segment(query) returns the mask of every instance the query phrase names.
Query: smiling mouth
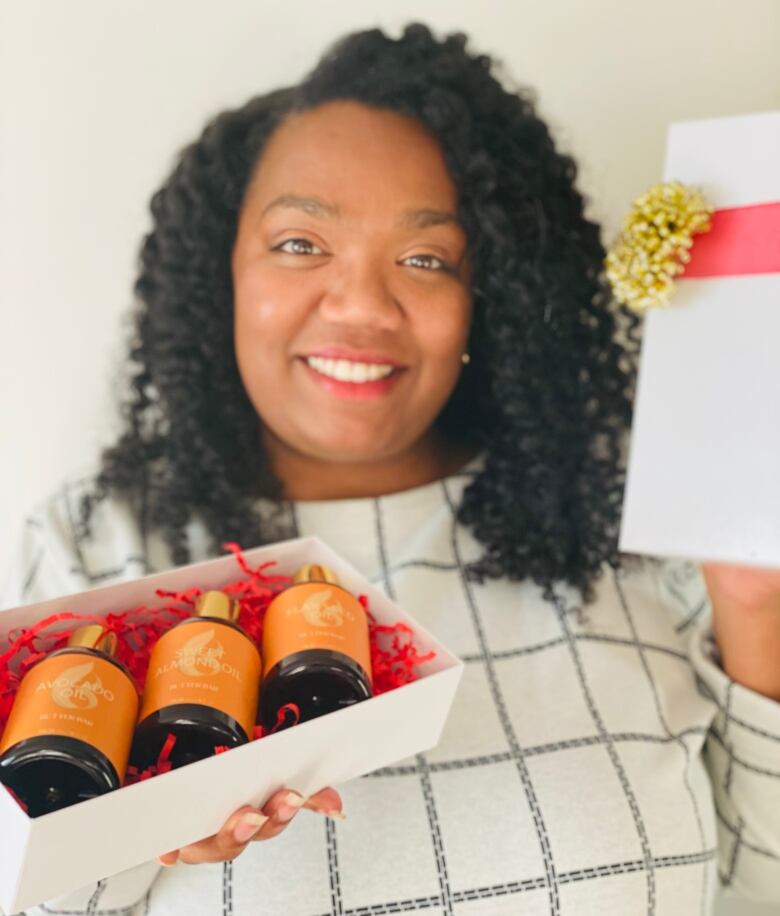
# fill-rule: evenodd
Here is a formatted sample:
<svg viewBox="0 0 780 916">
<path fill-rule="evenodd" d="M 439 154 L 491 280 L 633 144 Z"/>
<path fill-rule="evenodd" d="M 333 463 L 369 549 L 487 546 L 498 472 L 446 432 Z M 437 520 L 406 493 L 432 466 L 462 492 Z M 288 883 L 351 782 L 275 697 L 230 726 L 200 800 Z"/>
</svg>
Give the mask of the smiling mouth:
<svg viewBox="0 0 780 916">
<path fill-rule="evenodd" d="M 336 381 L 360 385 L 383 380 L 402 371 L 401 367 L 380 363 L 371 363 L 342 359 L 314 356 L 307 356 L 302 359 L 309 367 L 318 373 Z"/>
</svg>

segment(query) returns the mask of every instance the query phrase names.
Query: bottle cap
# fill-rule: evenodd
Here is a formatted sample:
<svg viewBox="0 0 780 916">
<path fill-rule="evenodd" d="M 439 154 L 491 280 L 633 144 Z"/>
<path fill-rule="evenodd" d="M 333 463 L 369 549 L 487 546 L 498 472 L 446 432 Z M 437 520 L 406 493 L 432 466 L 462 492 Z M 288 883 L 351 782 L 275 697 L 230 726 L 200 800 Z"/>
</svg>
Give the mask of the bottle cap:
<svg viewBox="0 0 780 916">
<path fill-rule="evenodd" d="M 222 619 L 235 622 L 239 616 L 240 608 L 239 603 L 220 590 L 212 590 L 204 593 L 195 600 L 195 612 L 197 616 Z"/>
<path fill-rule="evenodd" d="M 93 624 L 76 628 L 67 641 L 67 647 L 80 647 L 94 649 L 111 656 L 115 656 L 118 644 L 116 633 L 99 624 Z"/>
<path fill-rule="evenodd" d="M 298 569 L 293 578 L 294 585 L 309 582 L 325 582 L 333 584 L 338 584 L 338 580 L 335 574 L 329 567 L 318 564 L 310 564 L 302 566 Z"/>
</svg>

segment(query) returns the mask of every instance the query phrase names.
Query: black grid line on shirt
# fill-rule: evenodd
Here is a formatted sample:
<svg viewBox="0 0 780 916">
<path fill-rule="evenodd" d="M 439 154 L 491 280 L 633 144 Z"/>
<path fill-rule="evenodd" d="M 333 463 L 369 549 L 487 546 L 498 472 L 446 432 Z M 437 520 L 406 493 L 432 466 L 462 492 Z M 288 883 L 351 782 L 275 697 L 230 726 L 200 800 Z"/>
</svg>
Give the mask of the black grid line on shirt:
<svg viewBox="0 0 780 916">
<path fill-rule="evenodd" d="M 126 572 L 129 566 L 133 565 L 137 565 L 141 567 L 141 573 L 144 575 L 156 572 L 154 569 L 150 569 L 142 556 L 129 555 L 125 560 L 122 565 L 95 573 L 87 571 L 81 567 L 71 567 L 70 572 L 83 575 L 91 585 L 109 579 L 121 576 Z"/>
<path fill-rule="evenodd" d="M 230 860 L 223 863 L 222 874 L 222 916 L 233 916 L 233 862 Z"/>
<path fill-rule="evenodd" d="M 647 832 L 637 801 L 611 735 L 607 730 L 587 682 L 583 665 L 577 645 L 570 632 L 567 610 L 561 597 L 553 591 L 552 598 L 560 621 L 568 640 L 569 649 L 574 665 L 575 672 L 588 710 L 599 732 L 605 735 L 605 748 L 615 771 L 628 804 L 640 842 L 646 867 L 648 916 L 655 914 L 655 876 Z"/>
<path fill-rule="evenodd" d="M 724 724 L 722 733 L 725 740 L 731 718 L 730 713 L 732 703 L 733 689 L 735 685 L 735 681 L 729 680 L 726 690 L 725 701 L 723 710 Z"/>
<path fill-rule="evenodd" d="M 444 914 L 452 914 L 452 894 L 449 881 L 449 875 L 438 818 L 438 814 L 435 804 L 429 769 L 424 755 L 419 753 L 416 757 L 423 792 L 430 831 L 433 842 L 439 880 L 441 900 Z"/>
<path fill-rule="evenodd" d="M 737 755 L 734 751 L 730 743 L 725 741 L 723 737 L 716 727 L 711 726 L 709 733 L 722 748 L 732 761 L 738 766 L 746 770 L 769 778 L 780 779 L 780 770 L 773 770 L 765 768 L 749 763 Z"/>
<path fill-rule="evenodd" d="M 449 509 L 451 518 L 451 547 L 454 559 L 458 566 L 460 580 L 484 660 L 485 670 L 493 702 L 515 763 L 532 817 L 544 864 L 551 916 L 558 916 L 560 909 L 557 877 L 547 830 L 525 760 L 524 751 L 519 742 L 509 716 L 489 650 L 480 613 L 462 562 L 458 545 L 458 534 L 456 510 L 445 480 L 441 484 L 444 499 Z"/>
<path fill-rule="evenodd" d="M 752 724 L 741 718 L 729 711 L 728 717 L 728 721 L 735 724 L 749 732 L 772 741 L 780 742 L 780 734 L 772 732 Z M 697 674 L 696 682 L 698 688 L 703 695 L 717 706 L 720 713 L 725 716 L 726 712 L 726 707 L 712 688 Z"/>
<path fill-rule="evenodd" d="M 381 916 L 388 916 L 394 914 L 432 908 L 441 906 L 441 898 L 436 895 L 434 896 L 393 901 L 353 908 L 345 911 L 345 916 Z"/>
<path fill-rule="evenodd" d="M 684 632 L 693 625 L 703 612 L 708 606 L 708 601 L 704 598 L 697 607 L 681 622 L 675 626 L 675 631 L 680 634 Z"/>
<path fill-rule="evenodd" d="M 412 568 L 420 568 L 446 572 L 453 571 L 457 568 L 455 564 L 451 563 L 422 559 L 413 559 L 389 566 L 388 572 L 391 576 L 397 572 Z M 373 585 L 384 580 L 385 576 L 385 572 L 383 571 L 370 579 Z"/>
<path fill-rule="evenodd" d="M 623 862 L 591 867 L 558 873 L 559 883 L 565 885 L 587 880 L 643 871 L 645 867 L 644 859 L 636 859 Z M 536 878 L 456 892 L 456 900 L 470 900 L 535 889 L 544 887 L 544 878 Z M 653 858 L 653 868 L 678 867 L 684 865 L 697 865 L 714 859 L 717 851 L 713 848 L 700 853 Z"/>
<path fill-rule="evenodd" d="M 686 631 L 698 618 L 708 606 L 709 602 L 706 595 L 691 609 L 689 603 L 685 595 L 668 577 L 664 577 L 664 581 L 666 586 L 675 598 L 689 610 L 688 615 L 679 623 L 675 627 L 675 631 L 680 634 Z"/>
<path fill-rule="evenodd" d="M 730 886 L 733 881 L 733 878 L 736 871 L 739 852 L 742 842 L 742 837 L 744 826 L 744 822 L 742 818 L 738 817 L 736 830 L 736 834 L 729 862 L 728 870 L 722 877 L 723 886 Z"/>
<path fill-rule="evenodd" d="M 81 540 L 81 533 L 77 525 L 74 517 L 70 499 L 70 490 L 67 483 L 63 486 L 62 493 L 62 498 L 72 538 L 74 549 L 79 566 L 78 571 L 88 579 L 90 578 L 86 565 L 82 549 Z"/>
<path fill-rule="evenodd" d="M 335 825 L 330 819 L 325 818 L 325 825 L 326 843 L 331 901 L 331 916 L 341 916 L 344 912 L 341 888 Z"/>
<path fill-rule="evenodd" d="M 467 758 L 459 758 L 428 763 L 428 769 L 434 773 L 506 763 L 513 759 L 511 751 L 506 751 L 493 754 Z M 606 735 L 599 734 L 524 747 L 524 754 L 527 758 L 574 748 L 591 747 L 606 743 L 608 739 Z M 612 733 L 608 736 L 616 743 L 631 742 L 642 742 L 656 744 L 673 743 L 691 734 L 704 735 L 708 730 L 702 726 L 692 726 L 667 736 L 644 733 Z M 380 768 L 367 774 L 362 778 L 369 778 L 414 775 L 417 771 L 417 767 L 414 763 Z"/>
<path fill-rule="evenodd" d="M 729 714 L 728 721 L 735 724 L 749 732 L 766 739 L 780 743 L 780 734 L 768 731 L 752 724 L 730 712 Z"/>
<path fill-rule="evenodd" d="M 733 750 L 733 746 L 729 744 L 729 748 L 727 752 L 727 764 L 724 775 L 723 784 L 723 788 L 724 792 L 727 796 L 731 796 L 731 788 L 734 770 L 735 756 Z"/>
<path fill-rule="evenodd" d="M 87 567 L 82 546 L 82 532 L 75 518 L 71 499 L 72 491 L 69 485 L 65 483 L 62 489 L 61 495 L 78 565 L 70 569 L 71 574 L 77 574 L 82 576 L 92 585 L 96 583 L 123 575 L 129 566 L 135 564 L 140 565 L 143 575 L 152 572 L 149 568 L 147 560 L 144 556 L 131 555 L 127 556 L 121 565 L 98 572 L 91 572 Z"/>
<path fill-rule="evenodd" d="M 102 879 L 97 882 L 96 888 L 89 901 L 86 910 L 87 916 L 94 916 L 101 898 L 106 887 L 106 879 Z"/>
<path fill-rule="evenodd" d="M 61 494 L 70 531 L 78 565 L 70 569 L 71 574 L 80 574 L 92 585 L 102 581 L 123 575 L 131 565 L 139 565 L 143 575 L 150 574 L 156 571 L 149 567 L 147 546 L 146 519 L 146 490 L 143 491 L 142 507 L 141 532 L 144 555 L 128 555 L 119 566 L 95 572 L 88 570 L 82 546 L 82 531 L 75 518 L 71 496 L 73 495 L 71 486 L 65 483 Z M 85 478 L 78 483 L 83 483 L 90 478 Z"/>
<path fill-rule="evenodd" d="M 641 647 L 646 650 L 665 654 L 689 664 L 688 656 L 684 652 L 665 646 L 657 644 L 603 634 L 578 633 L 571 636 L 576 640 L 583 642 L 591 641 L 629 648 Z M 513 649 L 492 651 L 491 656 L 494 661 L 501 661 L 507 659 L 512 659 L 562 645 L 566 643 L 566 637 L 557 637 L 527 646 Z M 481 653 L 472 653 L 459 656 L 464 663 L 474 662 L 483 660 Z"/>
<path fill-rule="evenodd" d="M 453 903 L 458 903 L 514 895 L 547 887 L 547 880 L 543 875 L 535 878 L 465 889 L 452 892 Z M 642 859 L 638 859 L 558 873 L 558 883 L 562 885 L 644 871 L 647 864 Z M 442 905 L 439 896 L 384 902 L 379 904 L 351 908 L 344 911 L 344 916 L 384 916 L 390 914 L 430 908 Z M 659 869 L 696 865 L 715 859 L 717 850 L 713 848 L 700 853 L 684 854 L 653 858 L 652 868 Z"/>
<path fill-rule="evenodd" d="M 727 685 L 723 715 L 723 729 L 722 736 L 725 742 L 728 746 L 727 757 L 728 755 L 728 763 L 724 774 L 723 787 L 725 794 L 730 796 L 731 792 L 731 786 L 734 769 L 735 755 L 732 741 L 726 741 L 726 736 L 730 722 L 730 710 L 732 701 L 734 682 L 730 680 Z"/>
<path fill-rule="evenodd" d="M 445 916 L 452 916 L 453 911 L 446 857 L 444 851 L 438 815 L 430 779 L 430 773 L 426 767 L 424 755 L 420 754 L 416 756 L 418 773 L 424 798 L 430 837 L 435 859 L 441 900 Z M 385 592 L 391 600 L 397 600 L 390 573 L 383 526 L 381 503 L 378 497 L 373 502 L 373 507 L 377 546 L 384 584 Z"/>
<path fill-rule="evenodd" d="M 44 903 L 38 904 L 33 910 L 20 913 L 16 916 L 27 916 L 28 912 L 31 916 L 35 909 L 47 914 L 53 914 L 53 916 L 132 916 L 135 909 L 141 901 L 140 900 L 127 906 L 117 908 L 89 910 L 59 909 L 53 908 Z"/>
<path fill-rule="evenodd" d="M 621 582 L 621 578 L 617 571 L 612 569 L 613 580 L 619 599 L 623 615 L 629 627 L 633 639 L 637 646 L 640 663 L 650 685 L 657 716 L 668 738 L 674 741 L 682 749 L 685 760 L 685 765 L 683 769 L 683 782 L 693 808 L 701 845 L 703 852 L 706 848 L 706 841 L 698 802 L 688 776 L 690 761 L 690 751 L 685 741 L 673 735 L 662 709 L 658 688 L 643 649 L 638 646 L 639 639 L 634 617 Z M 706 916 L 705 911 L 707 896 L 707 864 L 705 863 L 702 870 L 702 883 L 700 903 L 700 911 L 702 916 Z"/>
<path fill-rule="evenodd" d="M 511 895 L 547 887 L 547 879 L 543 876 L 524 880 L 464 889 L 451 894 L 454 903 Z M 409 898 L 344 909 L 343 916 L 377 916 L 428 909 L 441 906 L 441 899 L 439 894 L 427 897 Z M 590 880 L 643 871 L 645 867 L 644 860 L 638 859 L 558 873 L 559 885 L 565 885 Z M 695 865 L 714 859 L 717 850 L 713 848 L 702 853 L 682 854 L 654 858 L 653 866 L 658 869 Z M 143 902 L 145 908 L 144 916 L 148 916 L 151 888 L 142 899 L 126 907 L 111 909 L 98 910 L 91 916 L 131 916 L 138 905 Z M 44 912 L 58 916 L 84 916 L 84 911 L 54 909 L 41 905 Z M 324 913 L 319 916 L 329 916 Z"/>
<path fill-rule="evenodd" d="M 41 564 L 41 562 L 45 554 L 45 549 L 41 543 L 38 549 L 23 580 L 21 592 L 21 600 L 25 600 L 31 588 Z"/>
<path fill-rule="evenodd" d="M 771 851 L 751 843 L 744 838 L 744 835 L 740 829 L 730 822 L 718 805 L 716 798 L 715 805 L 715 810 L 718 819 L 725 829 L 734 837 L 741 835 L 741 845 L 745 848 L 757 854 L 776 861 L 780 861 L 780 857 Z"/>
</svg>

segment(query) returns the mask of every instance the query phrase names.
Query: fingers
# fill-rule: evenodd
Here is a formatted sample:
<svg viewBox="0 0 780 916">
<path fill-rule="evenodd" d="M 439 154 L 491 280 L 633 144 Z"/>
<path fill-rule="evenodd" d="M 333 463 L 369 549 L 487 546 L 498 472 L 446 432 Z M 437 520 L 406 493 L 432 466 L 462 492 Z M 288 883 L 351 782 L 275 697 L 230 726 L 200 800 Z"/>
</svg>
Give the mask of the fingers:
<svg viewBox="0 0 780 916">
<path fill-rule="evenodd" d="M 217 834 L 171 852 L 159 856 L 157 860 L 161 865 L 173 865 L 179 862 L 186 864 L 201 864 L 225 861 L 235 858 L 243 850 L 250 839 L 259 832 L 268 819 L 262 811 L 245 805 L 232 814 Z"/>
<path fill-rule="evenodd" d="M 305 800 L 302 795 L 292 790 L 282 789 L 277 792 L 267 801 L 262 810 L 268 819 L 259 832 L 253 839 L 262 840 L 271 839 L 279 835 L 289 824 L 298 812 L 304 806 Z"/>
<path fill-rule="evenodd" d="M 306 799 L 298 793 L 289 789 L 282 789 L 272 795 L 261 809 L 245 806 L 234 812 L 218 833 L 198 842 L 164 854 L 156 858 L 160 865 L 171 866 L 179 862 L 186 864 L 199 864 L 228 861 L 239 855 L 251 841 L 272 839 L 280 834 L 289 824 L 302 807 L 333 818 L 343 819 L 341 798 L 335 790 L 326 788 Z"/>
<path fill-rule="evenodd" d="M 342 809 L 342 801 L 337 791 L 329 787 L 312 795 L 305 801 L 304 806 L 308 809 L 332 818 L 339 820 L 345 819 Z"/>
</svg>

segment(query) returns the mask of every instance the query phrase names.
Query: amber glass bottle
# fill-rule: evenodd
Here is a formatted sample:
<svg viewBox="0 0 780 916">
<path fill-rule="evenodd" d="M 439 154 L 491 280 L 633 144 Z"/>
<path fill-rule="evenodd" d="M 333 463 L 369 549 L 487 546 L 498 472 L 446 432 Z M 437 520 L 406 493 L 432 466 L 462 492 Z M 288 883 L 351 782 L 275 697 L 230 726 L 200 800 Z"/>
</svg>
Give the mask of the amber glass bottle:
<svg viewBox="0 0 780 916">
<path fill-rule="evenodd" d="M 81 627 L 73 632 L 65 648 L 54 651 L 31 667 L 22 681 L 0 742 L 0 781 L 9 787 L 24 804 L 30 816 L 35 817 L 118 788 L 124 777 L 138 709 L 138 693 L 132 677 L 126 667 L 114 657 L 117 644 L 116 635 L 98 624 Z"/>
<path fill-rule="evenodd" d="M 298 721 L 305 721 L 370 698 L 372 679 L 367 616 L 362 606 L 355 597 L 338 584 L 332 571 L 320 564 L 301 567 L 294 577 L 294 584 L 273 599 L 264 616 L 262 653 L 264 676 L 261 689 L 260 718 L 265 730 L 288 727 Z M 287 704 L 295 704 L 299 714 L 284 711 Z"/>
<path fill-rule="evenodd" d="M 235 747 L 246 743 L 252 738 L 256 715 L 261 669 L 260 653 L 253 641 L 236 622 L 239 611 L 238 603 L 221 591 L 209 591 L 200 596 L 196 603 L 196 615 L 177 624 L 161 636 L 151 654 L 139 721 L 131 753 L 131 764 L 142 770 L 156 762 L 170 733 L 176 738 L 169 760 L 173 768 L 211 756 L 216 746 Z"/>
</svg>

